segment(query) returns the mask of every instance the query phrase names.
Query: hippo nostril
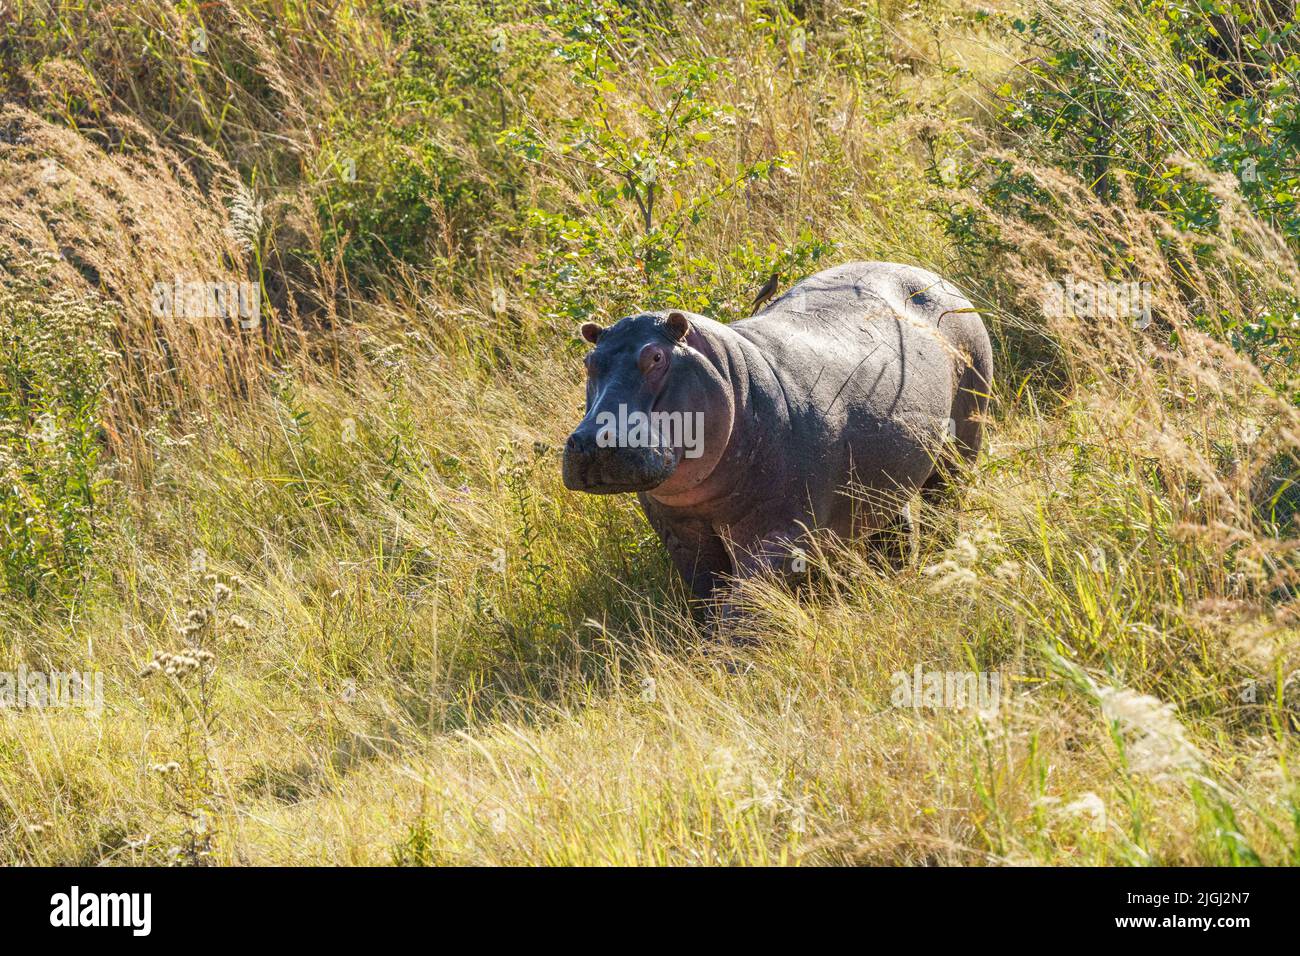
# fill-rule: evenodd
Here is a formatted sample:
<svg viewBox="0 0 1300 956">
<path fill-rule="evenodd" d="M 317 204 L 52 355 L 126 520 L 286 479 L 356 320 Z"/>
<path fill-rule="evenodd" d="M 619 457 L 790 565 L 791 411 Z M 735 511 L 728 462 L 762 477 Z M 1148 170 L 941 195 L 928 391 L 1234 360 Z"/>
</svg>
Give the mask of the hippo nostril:
<svg viewBox="0 0 1300 956">
<path fill-rule="evenodd" d="M 566 450 L 568 454 L 584 457 L 590 455 L 594 449 L 594 443 L 589 433 L 578 430 L 571 434 L 566 443 Z"/>
</svg>

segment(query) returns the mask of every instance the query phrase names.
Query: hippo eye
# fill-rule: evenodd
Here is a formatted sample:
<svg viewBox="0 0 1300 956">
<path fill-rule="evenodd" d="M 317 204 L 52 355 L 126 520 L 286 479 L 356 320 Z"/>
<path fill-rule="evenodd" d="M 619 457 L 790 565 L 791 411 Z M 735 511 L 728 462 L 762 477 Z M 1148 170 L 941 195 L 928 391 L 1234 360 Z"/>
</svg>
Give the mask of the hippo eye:
<svg viewBox="0 0 1300 956">
<path fill-rule="evenodd" d="M 646 374 L 662 365 L 666 365 L 668 356 L 666 350 L 655 344 L 647 344 L 641 350 L 636 361 L 642 374 Z"/>
</svg>

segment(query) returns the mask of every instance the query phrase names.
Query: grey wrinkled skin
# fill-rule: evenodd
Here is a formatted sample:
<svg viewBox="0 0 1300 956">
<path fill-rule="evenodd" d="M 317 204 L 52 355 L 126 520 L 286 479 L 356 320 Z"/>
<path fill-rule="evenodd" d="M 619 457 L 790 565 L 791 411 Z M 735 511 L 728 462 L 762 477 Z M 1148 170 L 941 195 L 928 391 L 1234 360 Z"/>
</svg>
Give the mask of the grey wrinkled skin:
<svg viewBox="0 0 1300 956">
<path fill-rule="evenodd" d="M 792 553 L 811 533 L 830 532 L 844 538 L 909 526 L 907 502 L 917 491 L 940 486 L 944 459 L 974 461 L 982 445 L 981 422 L 992 383 L 992 352 L 984 324 L 967 299 L 934 273 L 899 264 L 857 261 L 807 277 L 753 318 L 725 325 L 695 314 L 676 312 L 645 313 L 622 319 L 606 330 L 584 325 L 583 334 L 597 345 L 588 356 L 587 414 L 567 442 L 563 477 L 568 488 L 597 494 L 633 491 L 694 596 L 710 598 L 727 577 L 745 577 L 766 569 L 786 569 Z M 681 447 L 643 448 L 597 447 L 596 415 L 620 404 L 646 411 L 702 411 L 704 427 L 703 454 L 687 459 Z"/>
</svg>

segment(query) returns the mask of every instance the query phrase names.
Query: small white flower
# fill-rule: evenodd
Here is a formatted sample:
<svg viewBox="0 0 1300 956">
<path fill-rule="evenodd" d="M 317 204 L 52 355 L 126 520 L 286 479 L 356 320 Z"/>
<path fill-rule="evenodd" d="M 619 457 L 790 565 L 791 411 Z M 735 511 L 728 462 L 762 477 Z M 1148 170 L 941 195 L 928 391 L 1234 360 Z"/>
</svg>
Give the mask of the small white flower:
<svg viewBox="0 0 1300 956">
<path fill-rule="evenodd" d="M 1204 763 L 1202 756 L 1186 735 L 1186 729 L 1178 719 L 1173 705 L 1129 689 L 1112 687 L 1099 690 L 1102 713 L 1107 719 L 1117 724 L 1126 742 L 1126 754 L 1130 771 L 1162 779 L 1177 771 L 1193 769 Z"/>
<path fill-rule="evenodd" d="M 1091 828 L 1096 831 L 1105 831 L 1107 823 L 1107 811 L 1104 801 L 1094 792 L 1089 791 L 1082 794 L 1076 799 L 1062 808 L 1061 812 L 1066 815 L 1083 817 L 1089 820 Z"/>
<path fill-rule="evenodd" d="M 929 589 L 934 592 L 969 591 L 973 589 L 977 583 L 978 579 L 976 572 L 950 559 L 926 569 L 924 573 L 933 579 Z"/>
</svg>

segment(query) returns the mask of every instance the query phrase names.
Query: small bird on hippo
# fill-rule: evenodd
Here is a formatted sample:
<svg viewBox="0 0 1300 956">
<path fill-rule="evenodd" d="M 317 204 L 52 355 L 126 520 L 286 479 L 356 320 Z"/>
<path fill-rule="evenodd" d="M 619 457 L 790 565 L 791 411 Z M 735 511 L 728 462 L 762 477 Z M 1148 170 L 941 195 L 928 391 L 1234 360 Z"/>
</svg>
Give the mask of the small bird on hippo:
<svg viewBox="0 0 1300 956">
<path fill-rule="evenodd" d="M 780 277 L 779 273 L 772 273 L 757 293 L 751 305 L 751 316 L 757 313 L 760 307 L 774 296 L 779 286 Z"/>
<path fill-rule="evenodd" d="M 957 459 L 974 462 L 981 448 L 983 419 L 993 381 L 992 350 L 984 323 L 970 302 L 940 276 L 916 267 L 884 262 L 854 262 L 807 277 L 767 307 L 760 316 L 726 324 L 680 310 L 647 312 L 623 318 L 607 328 L 586 322 L 580 335 L 595 347 L 586 354 L 586 414 L 565 443 L 562 478 L 568 489 L 595 494 L 634 493 L 694 598 L 726 607 L 727 582 L 786 569 L 814 533 L 832 533 L 846 540 L 891 530 L 911 537 L 910 500 L 919 492 L 938 492 Z"/>
</svg>

